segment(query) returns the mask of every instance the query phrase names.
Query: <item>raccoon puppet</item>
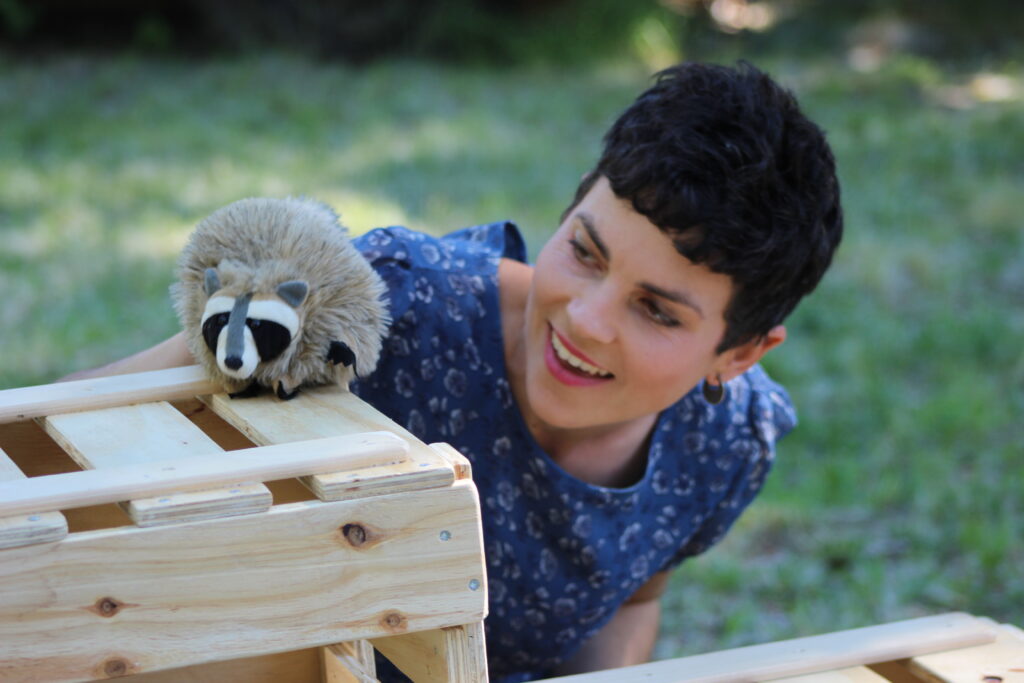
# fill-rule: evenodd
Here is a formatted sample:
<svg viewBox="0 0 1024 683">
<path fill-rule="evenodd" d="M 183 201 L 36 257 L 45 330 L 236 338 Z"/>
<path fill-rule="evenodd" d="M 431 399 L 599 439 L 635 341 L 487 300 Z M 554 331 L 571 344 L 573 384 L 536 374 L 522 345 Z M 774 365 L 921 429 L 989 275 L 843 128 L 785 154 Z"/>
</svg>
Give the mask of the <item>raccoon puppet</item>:
<svg viewBox="0 0 1024 683">
<path fill-rule="evenodd" d="M 178 281 L 171 286 L 171 295 L 191 353 L 233 397 L 256 395 L 260 386 L 271 387 L 282 400 L 292 399 L 302 385 L 348 382 L 358 374 L 365 375 L 375 368 L 389 320 L 385 302 L 385 284 L 349 240 L 335 213 L 327 206 L 312 200 L 252 198 L 231 203 L 200 222 L 182 252 L 178 265 Z"/>
</svg>

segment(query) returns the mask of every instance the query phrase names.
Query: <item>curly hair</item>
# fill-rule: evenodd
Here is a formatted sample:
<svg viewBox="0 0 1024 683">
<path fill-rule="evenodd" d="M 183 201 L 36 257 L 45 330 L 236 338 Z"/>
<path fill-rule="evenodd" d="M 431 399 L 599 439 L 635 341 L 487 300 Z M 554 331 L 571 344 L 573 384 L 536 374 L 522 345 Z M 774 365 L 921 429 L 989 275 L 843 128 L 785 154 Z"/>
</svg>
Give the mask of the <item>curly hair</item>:
<svg viewBox="0 0 1024 683">
<path fill-rule="evenodd" d="M 584 176 L 566 216 L 603 175 L 616 195 L 671 237 L 677 251 L 689 260 L 731 277 L 735 288 L 725 314 L 726 330 L 717 348 L 718 353 L 762 337 L 789 315 L 803 297 L 814 289 L 829 265 L 844 228 L 834 159 L 823 132 L 801 112 L 794 96 L 752 65 L 741 61 L 736 68 L 687 62 L 657 73 L 655 84 L 637 98 L 605 134 L 603 152 L 595 167 Z"/>
</svg>

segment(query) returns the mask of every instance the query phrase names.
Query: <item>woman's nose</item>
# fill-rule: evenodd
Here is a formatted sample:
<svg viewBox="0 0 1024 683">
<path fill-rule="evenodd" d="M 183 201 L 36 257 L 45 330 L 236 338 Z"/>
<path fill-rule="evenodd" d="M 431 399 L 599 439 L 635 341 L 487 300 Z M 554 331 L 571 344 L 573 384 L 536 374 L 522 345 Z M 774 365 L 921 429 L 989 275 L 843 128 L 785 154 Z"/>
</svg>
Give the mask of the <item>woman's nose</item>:
<svg viewBox="0 0 1024 683">
<path fill-rule="evenodd" d="M 601 343 L 610 343 L 616 338 L 616 328 L 614 312 L 614 297 L 608 289 L 599 285 L 595 285 L 580 292 L 569 301 L 567 312 L 572 334 L 579 339 L 589 339 Z"/>
</svg>

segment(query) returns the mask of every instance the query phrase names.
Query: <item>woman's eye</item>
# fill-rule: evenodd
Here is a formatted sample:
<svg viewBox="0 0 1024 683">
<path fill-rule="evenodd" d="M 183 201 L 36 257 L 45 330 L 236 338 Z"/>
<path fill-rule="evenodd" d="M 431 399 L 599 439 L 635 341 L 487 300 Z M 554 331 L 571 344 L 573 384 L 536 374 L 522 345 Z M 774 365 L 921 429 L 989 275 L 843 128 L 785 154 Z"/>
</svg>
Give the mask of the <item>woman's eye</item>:
<svg viewBox="0 0 1024 683">
<path fill-rule="evenodd" d="M 569 242 L 577 259 L 582 262 L 587 263 L 593 262 L 593 258 L 591 254 L 579 241 L 574 238 L 570 238 Z"/>
<path fill-rule="evenodd" d="M 655 302 L 648 300 L 644 300 L 643 305 L 649 318 L 658 324 L 668 327 L 674 327 L 680 324 L 678 320 L 663 312 Z"/>
</svg>

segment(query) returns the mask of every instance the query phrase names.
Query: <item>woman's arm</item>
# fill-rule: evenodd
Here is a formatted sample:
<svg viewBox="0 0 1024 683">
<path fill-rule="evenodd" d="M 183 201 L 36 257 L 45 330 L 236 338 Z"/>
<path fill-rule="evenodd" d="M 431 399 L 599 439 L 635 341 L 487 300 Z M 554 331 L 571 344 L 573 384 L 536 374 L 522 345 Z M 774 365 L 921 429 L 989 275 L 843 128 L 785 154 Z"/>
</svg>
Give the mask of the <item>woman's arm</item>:
<svg viewBox="0 0 1024 683">
<path fill-rule="evenodd" d="M 648 661 L 655 645 L 660 621 L 660 596 L 665 590 L 670 573 L 666 571 L 656 574 L 621 605 L 615 615 L 598 633 L 585 643 L 572 659 L 565 662 L 557 668 L 556 675 L 566 675 L 633 665 Z"/>
<path fill-rule="evenodd" d="M 195 364 L 195 360 L 187 348 L 183 331 L 154 346 L 133 355 L 100 367 L 74 372 L 56 381 L 68 381 L 154 370 L 191 365 Z"/>
</svg>

